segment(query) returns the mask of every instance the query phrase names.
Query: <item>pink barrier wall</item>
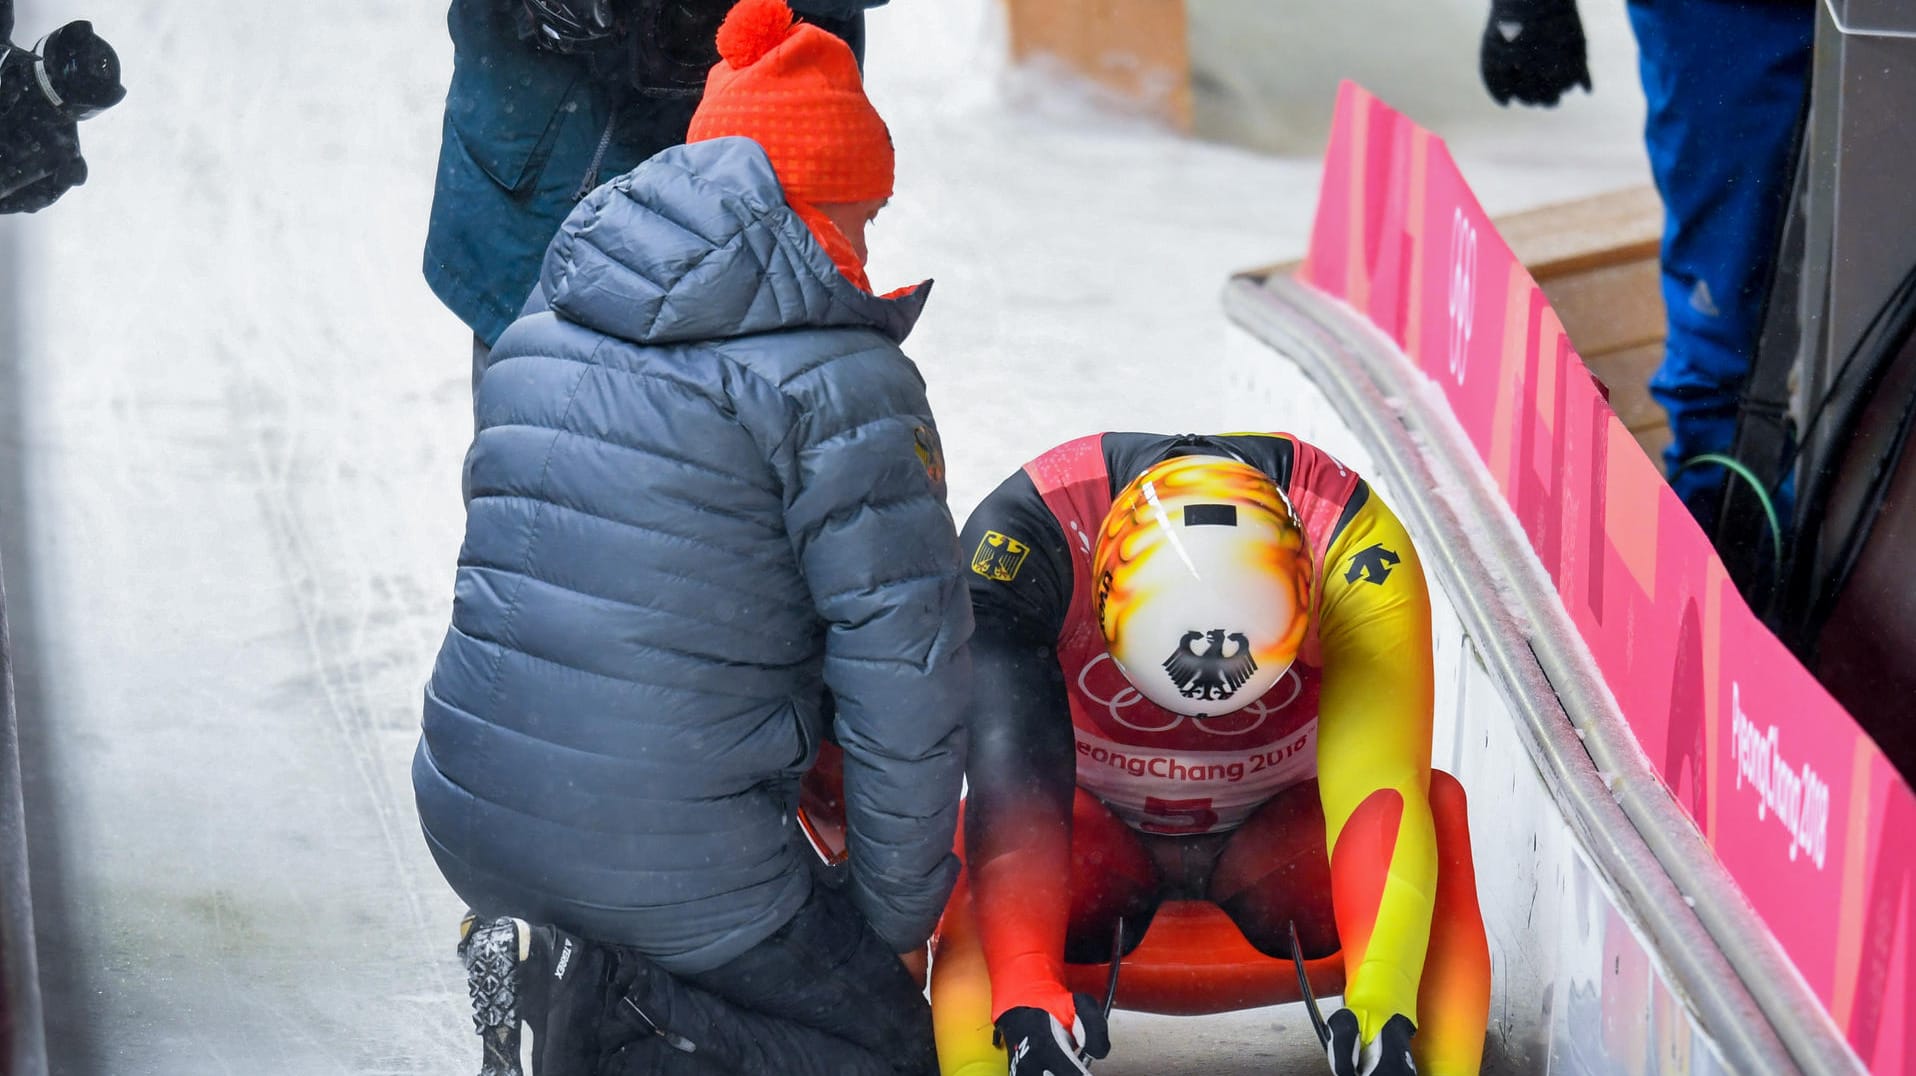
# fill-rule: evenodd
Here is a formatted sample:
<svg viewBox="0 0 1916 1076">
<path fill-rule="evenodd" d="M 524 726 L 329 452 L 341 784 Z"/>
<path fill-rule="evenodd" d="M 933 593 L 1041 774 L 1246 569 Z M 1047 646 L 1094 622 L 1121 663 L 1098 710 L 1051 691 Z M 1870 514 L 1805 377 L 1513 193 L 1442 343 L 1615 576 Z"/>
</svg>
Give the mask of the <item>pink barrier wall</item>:
<svg viewBox="0 0 1916 1076">
<path fill-rule="evenodd" d="M 1511 506 L 1648 757 L 1862 1058 L 1875 1072 L 1916 1074 L 1916 959 L 1916 797 L 1850 717 L 1749 611 L 1704 536 L 1597 391 L 1543 295 L 1489 222 L 1441 141 L 1352 83 L 1341 89 L 1303 281 L 1344 300 L 1390 336 L 1439 387 Z"/>
</svg>

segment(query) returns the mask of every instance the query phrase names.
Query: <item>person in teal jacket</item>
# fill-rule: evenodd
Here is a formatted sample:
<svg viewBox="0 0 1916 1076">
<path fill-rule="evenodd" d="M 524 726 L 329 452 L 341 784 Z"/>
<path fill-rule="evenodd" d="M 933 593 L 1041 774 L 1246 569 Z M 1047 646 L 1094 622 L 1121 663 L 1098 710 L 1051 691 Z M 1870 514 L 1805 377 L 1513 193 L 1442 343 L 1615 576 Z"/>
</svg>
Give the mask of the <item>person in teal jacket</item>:
<svg viewBox="0 0 1916 1076">
<path fill-rule="evenodd" d="M 600 182 L 626 173 L 661 150 L 682 142 L 698 100 L 715 28 L 732 0 L 579 0 L 453 0 L 447 17 L 455 56 L 423 265 L 429 287 L 473 331 L 475 376 L 492 344 L 517 316 L 536 283 L 546 248 L 570 210 Z M 846 40 L 862 60 L 863 11 L 886 0 L 793 0 L 796 13 Z M 591 26 L 592 12 L 609 10 L 616 23 L 592 41 L 565 40 L 552 26 Z"/>
</svg>

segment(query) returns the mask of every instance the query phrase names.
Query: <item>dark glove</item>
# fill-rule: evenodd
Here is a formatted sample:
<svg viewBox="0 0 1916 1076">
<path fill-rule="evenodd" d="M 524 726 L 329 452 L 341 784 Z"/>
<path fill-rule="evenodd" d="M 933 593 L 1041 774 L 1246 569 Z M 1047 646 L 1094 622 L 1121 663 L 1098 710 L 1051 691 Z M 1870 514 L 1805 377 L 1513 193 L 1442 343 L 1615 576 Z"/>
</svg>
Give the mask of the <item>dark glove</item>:
<svg viewBox="0 0 1916 1076">
<path fill-rule="evenodd" d="M 1480 73 L 1491 96 L 1501 105 L 1507 105 L 1513 97 L 1521 104 L 1555 106 L 1561 95 L 1579 83 L 1588 93 L 1592 86 L 1587 64 L 1586 43 L 1574 0 L 1493 0 L 1480 51 Z"/>
<path fill-rule="evenodd" d="M 1088 1063 L 1109 1054 L 1110 1045 L 1106 1021 L 1099 1005 L 1090 995 L 1081 993 L 1073 995 L 1077 1018 L 1068 1030 L 1046 1010 L 1033 1007 L 1019 1007 L 1008 1010 L 998 1019 L 996 1026 L 1010 1059 L 1008 1076 L 1089 1076 Z"/>
<path fill-rule="evenodd" d="M 1356 1015 L 1350 1009 L 1340 1009 L 1327 1020 L 1330 1036 L 1327 1048 L 1333 1076 L 1415 1076 L 1417 1071 L 1410 1052 L 1410 1041 L 1416 1029 L 1409 1019 L 1401 1015 L 1393 1015 L 1370 1044 L 1362 1043 Z"/>
</svg>

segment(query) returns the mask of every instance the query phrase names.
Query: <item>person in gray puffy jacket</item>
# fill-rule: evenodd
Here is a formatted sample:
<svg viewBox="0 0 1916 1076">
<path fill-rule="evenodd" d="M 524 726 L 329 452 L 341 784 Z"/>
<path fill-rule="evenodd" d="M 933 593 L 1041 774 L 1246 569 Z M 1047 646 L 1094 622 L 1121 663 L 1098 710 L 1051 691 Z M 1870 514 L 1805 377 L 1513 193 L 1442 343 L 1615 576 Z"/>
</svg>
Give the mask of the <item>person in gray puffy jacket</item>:
<svg viewBox="0 0 1916 1076">
<path fill-rule="evenodd" d="M 556 943 L 606 947 L 720 1004 L 804 1028 L 811 1058 L 724 1059 L 723 1028 L 665 1027 L 656 1041 L 690 1038 L 705 1071 L 934 1072 L 928 1009 L 896 954 L 922 951 L 956 876 L 952 842 L 962 771 L 972 621 L 936 432 L 920 374 L 900 348 L 926 299 L 929 283 L 880 298 L 865 287 L 863 227 L 891 192 L 892 148 L 844 43 L 791 17 L 782 0 L 744 0 L 720 32 L 721 55 L 687 145 L 669 149 L 586 197 L 552 242 L 528 310 L 499 338 L 477 389 L 480 427 L 466 460 L 467 531 L 458 566 L 452 622 L 427 688 L 413 778 L 424 835 L 447 881 L 482 919 L 467 952 L 481 1024 L 542 1020 L 540 1012 L 486 1012 L 479 982 L 545 950 L 548 970 L 571 963 L 549 952 Z M 841 890 L 818 885 L 793 819 L 799 781 L 828 735 L 843 748 L 850 876 Z"/>
</svg>

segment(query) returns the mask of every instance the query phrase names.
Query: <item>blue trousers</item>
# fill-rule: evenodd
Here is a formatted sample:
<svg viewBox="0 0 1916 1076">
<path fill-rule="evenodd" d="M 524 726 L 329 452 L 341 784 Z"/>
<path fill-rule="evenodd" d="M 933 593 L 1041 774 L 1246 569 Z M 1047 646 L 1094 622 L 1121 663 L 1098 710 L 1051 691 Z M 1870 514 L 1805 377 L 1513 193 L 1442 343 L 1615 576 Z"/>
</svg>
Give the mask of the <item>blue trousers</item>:
<svg viewBox="0 0 1916 1076">
<path fill-rule="evenodd" d="M 1667 213 L 1661 252 L 1662 295 L 1668 312 L 1666 356 L 1648 386 L 1668 413 L 1674 439 L 1664 456 L 1673 487 L 1693 513 L 1712 515 L 1728 475 L 1720 466 L 1698 466 L 1677 474 L 1680 465 L 1698 454 L 1728 451 L 1734 437 L 1737 407 L 1754 358 L 1768 282 L 1793 177 L 1798 122 L 1807 92 L 1816 7 L 1805 0 L 1629 0 L 1628 9 L 1640 50 L 1640 71 L 1647 102 L 1646 141 L 1652 172 Z"/>
</svg>

